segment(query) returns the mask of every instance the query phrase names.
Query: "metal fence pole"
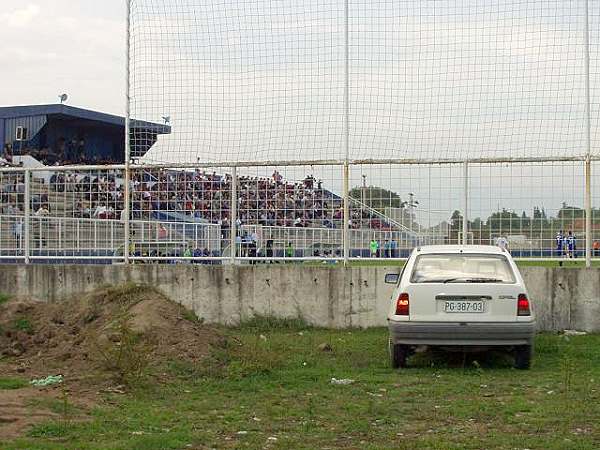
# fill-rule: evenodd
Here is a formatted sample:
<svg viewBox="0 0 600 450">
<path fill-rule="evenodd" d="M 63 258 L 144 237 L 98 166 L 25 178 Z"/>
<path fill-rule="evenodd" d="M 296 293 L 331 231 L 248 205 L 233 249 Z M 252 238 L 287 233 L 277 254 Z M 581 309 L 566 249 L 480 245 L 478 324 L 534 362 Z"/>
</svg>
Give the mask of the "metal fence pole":
<svg viewBox="0 0 600 450">
<path fill-rule="evenodd" d="M 468 245 L 468 220 L 469 212 L 468 214 L 469 202 L 469 166 L 468 161 L 464 161 L 464 201 L 463 222 L 462 245 Z"/>
<path fill-rule="evenodd" d="M 344 265 L 347 266 L 349 262 L 350 246 L 350 229 L 349 227 L 351 218 L 350 215 L 349 181 L 349 165 L 346 161 L 343 166 L 343 206 L 344 210 L 343 213 L 343 251 Z"/>
<path fill-rule="evenodd" d="M 593 247 L 592 238 L 592 214 L 591 181 L 591 158 L 589 154 L 585 162 L 585 219 L 585 253 L 586 267 L 591 267 L 592 257 L 592 245 Z"/>
<path fill-rule="evenodd" d="M 344 70 L 344 142 L 345 162 L 348 163 L 350 155 L 350 144 L 349 140 L 350 128 L 350 79 L 349 68 L 350 70 L 349 61 L 350 57 L 349 44 L 350 35 L 349 34 L 349 0 L 345 0 L 344 5 L 344 61 L 345 65 Z"/>
<path fill-rule="evenodd" d="M 126 106 L 125 129 L 125 176 L 124 199 L 124 253 L 123 251 L 125 265 L 130 263 L 130 231 L 131 203 L 130 182 L 131 174 L 130 170 L 131 158 L 130 126 L 131 108 L 130 102 L 131 86 L 130 74 L 131 72 L 130 54 L 131 36 L 131 0 L 126 0 L 126 92 Z"/>
<path fill-rule="evenodd" d="M 24 250 L 25 264 L 30 264 L 30 258 L 31 250 L 30 246 L 31 236 L 31 225 L 30 221 L 31 215 L 31 202 L 30 183 L 31 173 L 29 170 L 25 170 L 25 178 L 24 182 L 25 186 L 24 199 L 25 204 L 24 207 L 24 240 L 25 238 L 24 246 Z"/>
<path fill-rule="evenodd" d="M 230 249 L 231 263 L 235 265 L 236 264 L 237 242 L 236 244 L 237 232 L 237 187 L 238 183 L 237 172 L 237 167 L 233 167 L 232 170 L 231 195 L 231 202 L 230 235 Z"/>
<path fill-rule="evenodd" d="M 585 44 L 584 52 L 585 72 L 585 94 L 586 98 L 585 109 L 586 131 L 586 150 L 585 173 L 585 208 L 586 212 L 585 231 L 585 242 L 586 248 L 585 253 L 586 267 L 591 267 L 592 251 L 592 208 L 591 185 L 591 108 L 590 85 L 590 42 L 589 19 L 589 0 L 584 0 L 585 6 L 584 42 Z"/>
</svg>

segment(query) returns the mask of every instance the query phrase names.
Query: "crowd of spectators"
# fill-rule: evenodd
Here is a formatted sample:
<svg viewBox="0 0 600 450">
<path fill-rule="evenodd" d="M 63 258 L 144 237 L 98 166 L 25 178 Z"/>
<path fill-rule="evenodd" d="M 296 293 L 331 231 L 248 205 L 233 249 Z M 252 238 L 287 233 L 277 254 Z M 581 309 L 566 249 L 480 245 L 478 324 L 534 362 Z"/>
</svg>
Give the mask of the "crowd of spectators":
<svg viewBox="0 0 600 450">
<path fill-rule="evenodd" d="M 275 171 L 270 177 L 258 177 L 242 176 L 238 177 L 237 202 L 237 225 L 254 225 L 303 228 L 341 228 L 343 224 L 343 203 L 341 199 L 323 187 L 323 182 L 308 174 L 301 182 L 286 181 L 279 172 Z M 232 215 L 232 178 L 230 174 L 222 175 L 199 170 L 194 172 L 184 171 L 155 170 L 137 173 L 132 180 L 132 213 L 134 218 L 153 218 L 158 213 L 175 212 L 211 223 L 221 224 L 225 229 L 229 228 Z M 351 208 L 350 229 L 367 228 L 379 230 L 389 229 L 389 225 L 362 208 Z"/>
<path fill-rule="evenodd" d="M 225 231 L 231 227 L 232 207 L 232 178 L 230 174 L 202 171 L 177 171 L 165 169 L 135 170 L 132 176 L 131 218 L 143 220 L 169 220 L 194 219 L 207 223 L 220 224 Z M 341 228 L 343 224 L 343 201 L 323 186 L 323 182 L 310 175 L 299 182 L 286 181 L 277 170 L 270 177 L 239 176 L 238 180 L 237 199 L 237 226 L 248 225 L 306 228 Z M 53 173 L 49 181 L 49 189 L 54 192 L 73 192 L 73 211 L 75 218 L 122 219 L 124 207 L 124 179 L 113 171 L 70 172 L 58 171 Z M 387 225 L 361 208 L 350 208 L 350 228 L 385 229 Z M 13 185 L 3 187 L 2 196 L 24 194 L 23 177 L 14 177 Z M 51 205 L 46 196 L 35 203 L 34 211 L 44 204 L 49 211 Z M 17 200 L 10 202 L 8 198 L 3 198 L 3 204 L 14 203 L 23 204 Z"/>
<path fill-rule="evenodd" d="M 68 140 L 60 138 L 55 149 L 47 147 L 37 148 L 26 146 L 17 150 L 13 149 L 12 144 L 5 144 L 2 155 L 0 158 L 0 167 L 19 166 L 14 160 L 14 156 L 30 156 L 46 166 L 90 165 L 104 165 L 117 164 L 120 162 L 110 157 L 94 155 L 90 156 L 86 151 L 86 146 L 84 138 Z"/>
<path fill-rule="evenodd" d="M 116 173 L 109 171 L 90 173 L 72 173 L 58 172 L 53 174 L 50 179 L 50 189 L 55 192 L 73 192 L 75 197 L 74 213 L 76 217 L 104 219 L 120 219 L 124 208 L 124 197 L 123 180 L 117 177 Z"/>
<path fill-rule="evenodd" d="M 9 175 L 5 175 L 0 178 L 0 210 L 3 214 L 12 215 L 18 215 L 24 213 L 24 205 L 25 187 L 24 176 L 19 174 L 13 174 Z"/>
<path fill-rule="evenodd" d="M 253 225 L 299 227 L 322 227 L 335 228 L 341 220 L 343 212 L 341 202 L 330 192 L 324 189 L 321 180 L 317 181 L 313 176 L 307 176 L 303 181 L 294 183 L 286 181 L 276 170 L 271 177 L 256 177 L 242 176 L 238 178 L 237 201 L 237 215 L 238 225 Z M 156 170 L 139 173 L 132 178 L 132 212 L 134 217 L 139 218 L 153 217 L 157 213 L 176 212 L 212 223 L 219 223 L 225 228 L 229 227 L 232 214 L 232 178 L 230 174 L 222 175 L 200 171 L 191 172 L 181 171 Z"/>
</svg>

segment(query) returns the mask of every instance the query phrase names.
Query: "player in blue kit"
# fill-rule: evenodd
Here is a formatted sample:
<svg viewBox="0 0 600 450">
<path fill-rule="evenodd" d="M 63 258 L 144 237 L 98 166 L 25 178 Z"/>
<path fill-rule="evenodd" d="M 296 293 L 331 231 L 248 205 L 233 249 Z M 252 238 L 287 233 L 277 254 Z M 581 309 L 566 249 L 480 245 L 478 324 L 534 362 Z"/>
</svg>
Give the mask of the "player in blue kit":
<svg viewBox="0 0 600 450">
<path fill-rule="evenodd" d="M 576 256 L 576 239 L 572 231 L 569 231 L 568 235 L 565 240 L 565 245 L 567 253 L 568 258 L 575 258 Z"/>
<path fill-rule="evenodd" d="M 556 236 L 556 254 L 558 258 L 562 257 L 564 253 L 563 246 L 565 242 L 565 237 L 562 230 L 560 230 Z"/>
</svg>

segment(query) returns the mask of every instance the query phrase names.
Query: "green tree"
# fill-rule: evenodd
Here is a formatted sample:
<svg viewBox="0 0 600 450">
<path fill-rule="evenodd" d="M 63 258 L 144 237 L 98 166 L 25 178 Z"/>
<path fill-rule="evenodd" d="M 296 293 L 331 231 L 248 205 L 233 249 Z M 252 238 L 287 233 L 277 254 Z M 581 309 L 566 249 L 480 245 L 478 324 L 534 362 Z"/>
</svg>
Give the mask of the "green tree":
<svg viewBox="0 0 600 450">
<path fill-rule="evenodd" d="M 584 209 L 572 206 L 568 206 L 565 202 L 562 206 L 557 215 L 558 219 L 567 220 L 581 219 L 585 218 L 585 211 Z"/>
<path fill-rule="evenodd" d="M 398 194 L 389 190 L 379 187 L 372 186 L 370 187 L 355 187 L 350 192 L 350 197 L 355 199 L 360 202 L 364 202 L 369 207 L 383 213 L 386 208 L 403 208 L 403 202 Z"/>
<path fill-rule="evenodd" d="M 494 233 L 500 232 L 505 232 L 511 230 L 511 229 L 518 230 L 520 229 L 520 219 L 519 215 L 511 211 L 504 209 L 502 211 L 493 213 L 488 219 L 488 223 L 490 230 Z"/>
</svg>

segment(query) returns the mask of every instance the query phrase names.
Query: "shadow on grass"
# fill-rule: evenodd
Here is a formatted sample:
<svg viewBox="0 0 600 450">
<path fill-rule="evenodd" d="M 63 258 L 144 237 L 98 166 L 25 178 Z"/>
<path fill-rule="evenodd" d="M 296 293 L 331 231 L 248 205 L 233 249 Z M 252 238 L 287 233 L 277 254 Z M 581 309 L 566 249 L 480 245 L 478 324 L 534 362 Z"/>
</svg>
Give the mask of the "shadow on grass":
<svg viewBox="0 0 600 450">
<path fill-rule="evenodd" d="M 510 352 L 498 350 L 478 351 L 474 352 L 470 351 L 447 351 L 437 348 L 431 348 L 424 352 L 416 354 L 409 359 L 409 367 L 416 368 L 433 368 L 456 369 L 470 369 L 476 371 L 486 369 L 508 369 L 513 367 L 514 361 L 514 357 Z"/>
</svg>

